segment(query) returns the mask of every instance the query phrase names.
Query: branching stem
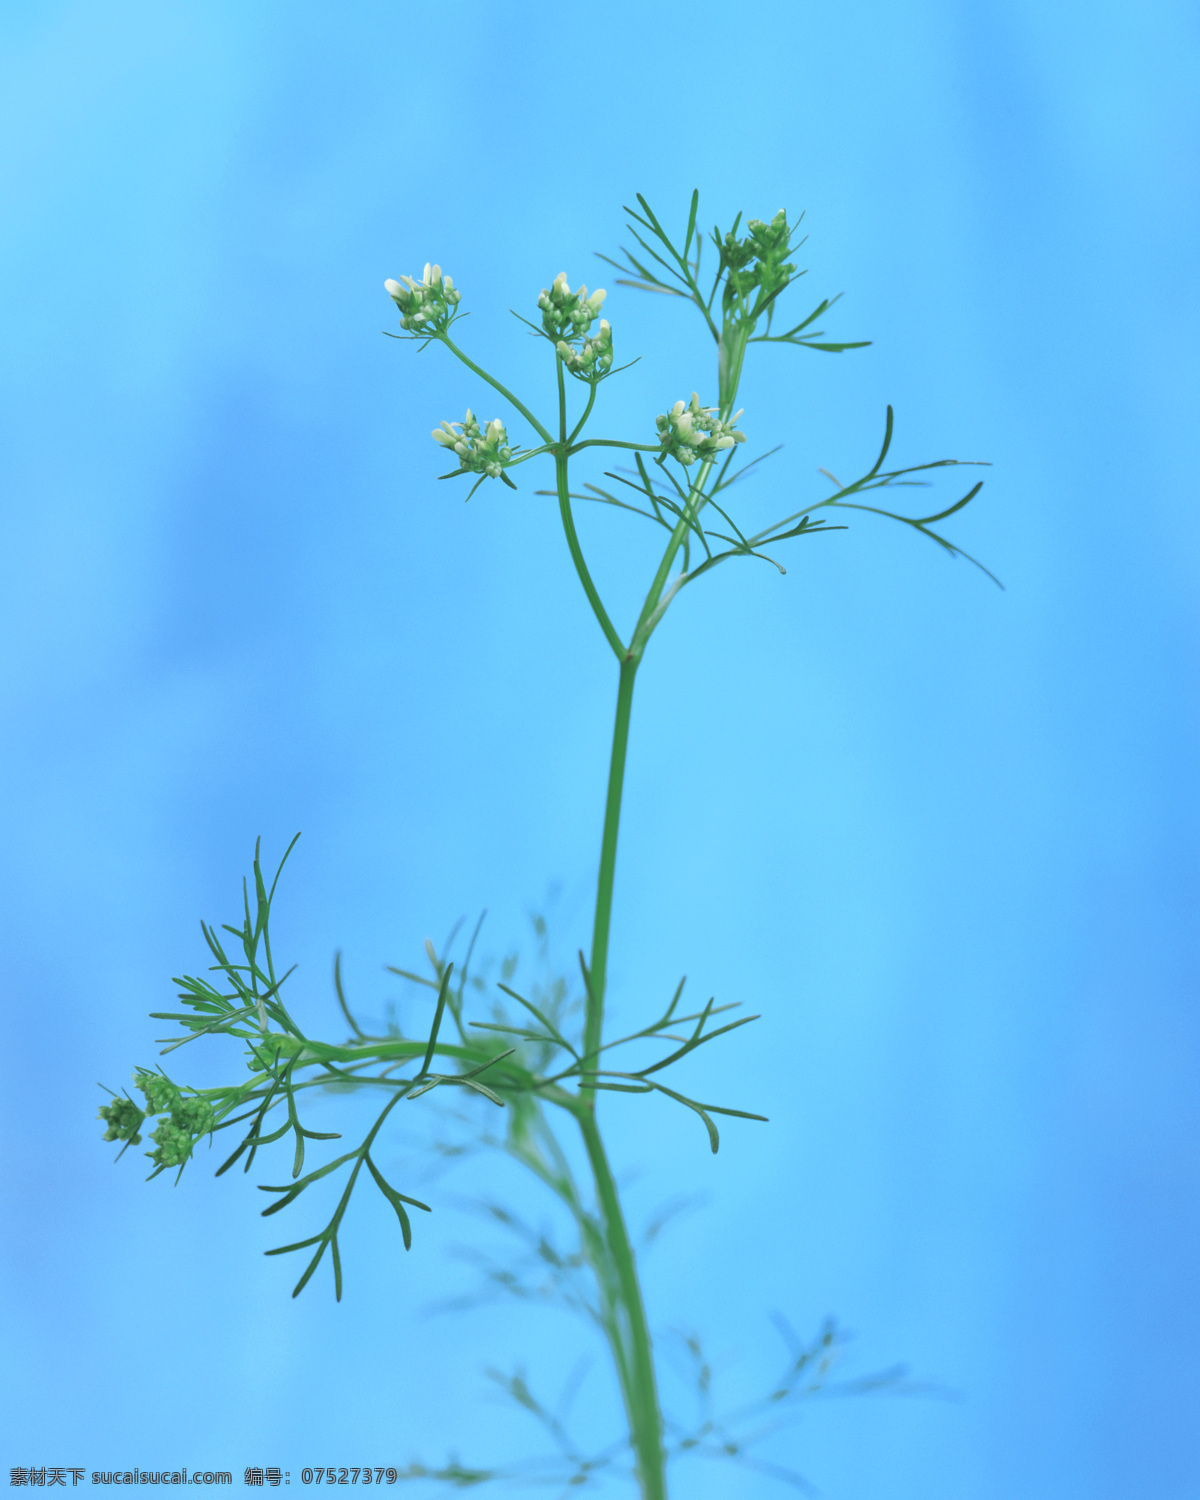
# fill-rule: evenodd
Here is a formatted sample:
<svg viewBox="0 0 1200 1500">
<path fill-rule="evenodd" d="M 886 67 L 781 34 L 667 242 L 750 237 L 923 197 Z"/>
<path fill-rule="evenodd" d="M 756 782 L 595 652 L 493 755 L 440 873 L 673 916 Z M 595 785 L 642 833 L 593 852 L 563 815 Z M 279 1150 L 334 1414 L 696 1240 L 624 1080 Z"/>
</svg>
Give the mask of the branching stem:
<svg viewBox="0 0 1200 1500">
<path fill-rule="evenodd" d="M 565 384 L 562 361 L 557 359 L 558 389 L 560 417 L 560 443 L 555 451 L 556 483 L 562 523 L 572 560 L 588 601 L 605 636 L 619 661 L 624 659 L 627 651 L 601 600 L 585 561 L 574 523 L 568 477 L 568 443 L 566 431 L 566 407 Z"/>
</svg>

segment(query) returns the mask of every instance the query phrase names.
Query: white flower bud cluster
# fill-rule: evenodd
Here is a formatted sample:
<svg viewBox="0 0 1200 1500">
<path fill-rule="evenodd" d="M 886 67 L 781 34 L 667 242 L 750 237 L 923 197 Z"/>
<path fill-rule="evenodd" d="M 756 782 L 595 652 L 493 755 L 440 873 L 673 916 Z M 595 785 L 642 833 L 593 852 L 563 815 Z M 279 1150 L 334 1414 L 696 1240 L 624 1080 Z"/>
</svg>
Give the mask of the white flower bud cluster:
<svg viewBox="0 0 1200 1500">
<path fill-rule="evenodd" d="M 606 374 L 611 367 L 613 356 L 612 334 L 610 324 L 602 318 L 596 337 L 586 337 L 577 350 L 564 340 L 558 340 L 556 349 L 570 373 L 586 380 L 596 379 Z"/>
<path fill-rule="evenodd" d="M 513 452 L 503 423 L 498 419 L 489 422 L 485 431 L 468 407 L 464 420 L 460 423 L 445 421 L 431 433 L 434 440 L 455 454 L 464 469 L 490 477 L 500 477 L 505 464 L 512 460 Z"/>
<path fill-rule="evenodd" d="M 538 305 L 542 312 L 542 322 L 545 333 L 554 341 L 577 339 L 587 334 L 606 297 L 605 290 L 599 289 L 589 295 L 586 286 L 581 285 L 575 292 L 570 291 L 565 270 L 556 277 L 550 289 L 543 289 L 538 296 Z"/>
<path fill-rule="evenodd" d="M 384 282 L 385 289 L 400 309 L 402 327 L 409 331 L 433 333 L 449 325 L 455 308 L 461 299 L 461 293 L 455 288 L 449 275 L 444 276 L 439 265 L 426 263 L 421 282 L 405 275 L 399 282 L 390 278 Z"/>
<path fill-rule="evenodd" d="M 733 426 L 743 411 L 735 412 L 728 421 L 722 421 L 717 414 L 717 408 L 702 408 L 697 393 L 693 392 L 690 403 L 676 402 L 669 413 L 658 415 L 656 421 L 664 456 L 672 456 L 687 467 L 699 459 L 709 458 L 746 440 L 745 434 Z"/>
</svg>

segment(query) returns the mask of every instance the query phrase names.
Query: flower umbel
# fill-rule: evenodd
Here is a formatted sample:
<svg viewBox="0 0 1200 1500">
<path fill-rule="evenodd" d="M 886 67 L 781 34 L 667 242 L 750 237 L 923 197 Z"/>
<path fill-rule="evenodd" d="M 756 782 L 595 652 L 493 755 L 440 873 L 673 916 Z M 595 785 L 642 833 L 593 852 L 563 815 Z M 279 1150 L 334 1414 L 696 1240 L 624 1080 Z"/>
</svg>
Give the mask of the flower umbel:
<svg viewBox="0 0 1200 1500">
<path fill-rule="evenodd" d="M 577 339 L 586 336 L 606 297 L 606 290 L 599 289 L 589 295 L 584 284 L 572 293 L 565 270 L 556 277 L 550 289 L 543 289 L 538 298 L 538 305 L 542 312 L 542 323 L 544 331 L 553 341 Z"/>
<path fill-rule="evenodd" d="M 146 1113 L 152 1115 L 171 1112 L 178 1104 L 181 1096 L 178 1087 L 161 1072 L 152 1072 L 139 1068 L 134 1075 L 135 1084 L 145 1096 L 147 1106 Z"/>
<path fill-rule="evenodd" d="M 433 439 L 454 453 L 459 460 L 462 469 L 488 477 L 503 477 L 503 467 L 515 457 L 504 424 L 498 419 L 489 422 L 485 431 L 481 426 L 469 407 L 461 423 L 444 422 L 432 432 Z"/>
<path fill-rule="evenodd" d="M 196 1138 L 208 1132 L 214 1123 L 214 1109 L 207 1100 L 195 1094 L 185 1096 L 177 1085 L 162 1073 L 139 1068 L 134 1075 L 134 1084 L 145 1095 L 147 1110 L 142 1110 L 128 1097 L 115 1097 L 111 1105 L 101 1106 L 98 1116 L 109 1125 L 103 1139 L 124 1141 L 127 1145 L 141 1143 L 140 1127 L 147 1116 L 163 1115 L 151 1136 L 156 1150 L 145 1153 L 155 1165 L 154 1175 L 168 1167 L 182 1167 L 190 1157 Z"/>
<path fill-rule="evenodd" d="M 209 1130 L 213 1122 L 213 1108 L 207 1101 L 198 1097 L 180 1098 L 177 1092 L 177 1099 L 168 1117 L 162 1120 L 151 1134 L 151 1140 L 155 1142 L 155 1151 L 146 1153 L 157 1168 L 182 1167 L 191 1156 L 195 1140 Z"/>
<path fill-rule="evenodd" d="M 410 332 L 431 334 L 443 331 L 455 317 L 454 310 L 461 299 L 461 293 L 454 287 L 451 276 L 444 276 L 439 265 L 426 263 L 421 282 L 405 275 L 398 281 L 391 279 L 384 281 L 385 288 L 401 312 L 401 326 Z"/>
<path fill-rule="evenodd" d="M 99 1118 L 107 1123 L 108 1127 L 103 1137 L 105 1141 L 119 1140 L 129 1144 L 139 1144 L 142 1138 L 139 1129 L 146 1115 L 130 1098 L 116 1096 L 111 1105 L 102 1105 L 99 1110 Z"/>
<path fill-rule="evenodd" d="M 555 345 L 557 352 L 571 374 L 582 380 L 594 383 L 606 375 L 612 366 L 612 327 L 602 318 L 597 335 L 590 337 L 590 329 L 607 295 L 603 288 L 589 294 L 585 285 L 572 292 L 565 272 L 560 272 L 549 289 L 542 289 L 537 303 L 542 312 L 542 327 L 545 334 Z"/>
<path fill-rule="evenodd" d="M 603 377 L 611 368 L 613 356 L 611 325 L 602 318 L 596 337 L 585 337 L 578 350 L 561 338 L 556 344 L 556 349 L 570 373 L 584 380 L 593 380 Z"/>
<path fill-rule="evenodd" d="M 746 440 L 745 434 L 733 426 L 742 411 L 735 412 L 727 422 L 720 419 L 716 408 L 701 408 L 698 394 L 693 392 L 690 404 L 676 402 L 669 413 L 656 417 L 662 451 L 659 462 L 669 456 L 688 467 L 698 459 L 712 458 L 716 454 Z"/>
</svg>

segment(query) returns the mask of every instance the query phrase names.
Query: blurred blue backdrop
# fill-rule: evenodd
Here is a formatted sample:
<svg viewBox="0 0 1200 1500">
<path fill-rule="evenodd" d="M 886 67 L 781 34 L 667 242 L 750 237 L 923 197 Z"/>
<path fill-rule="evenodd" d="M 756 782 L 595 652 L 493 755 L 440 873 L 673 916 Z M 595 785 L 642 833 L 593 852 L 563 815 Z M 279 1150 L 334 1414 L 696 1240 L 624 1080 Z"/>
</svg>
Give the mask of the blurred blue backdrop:
<svg viewBox="0 0 1200 1500">
<path fill-rule="evenodd" d="M 981 499 L 946 526 L 1008 589 L 883 521 L 792 547 L 788 575 L 735 563 L 678 602 L 640 674 L 615 916 L 613 1005 L 639 1016 L 687 971 L 698 995 L 746 1001 L 765 1018 L 686 1066 L 696 1094 L 768 1113 L 770 1126 L 730 1121 L 715 1159 L 697 1122 L 665 1101 L 606 1099 L 603 1111 L 639 1223 L 671 1193 L 708 1195 L 645 1261 L 654 1326 L 700 1330 L 731 1401 L 762 1388 L 781 1362 L 772 1309 L 809 1334 L 831 1312 L 856 1334 L 842 1370 L 850 1378 L 901 1361 L 957 1396 L 814 1402 L 798 1428 L 763 1449 L 839 1500 L 1071 1500 L 1200 1494 L 1196 664 L 1197 18 L 1194 6 L 933 0 L 668 7 L 635 4 L 9 3 L 4 10 L 3 630 L 4 1194 L 4 1465 L 280 1467 L 502 1457 L 543 1447 L 535 1425 L 490 1394 L 483 1366 L 516 1367 L 551 1395 L 587 1337 L 560 1314 L 513 1304 L 431 1319 L 422 1309 L 475 1283 L 453 1246 L 503 1243 L 453 1204 L 484 1188 L 542 1219 L 537 1195 L 484 1163 L 426 1180 L 414 1125 L 382 1153 L 402 1187 L 435 1203 L 406 1256 L 383 1204 L 352 1208 L 341 1306 L 326 1268 L 294 1303 L 295 1262 L 260 1252 L 319 1228 L 317 1203 L 264 1223 L 254 1182 L 282 1179 L 287 1163 L 213 1181 L 205 1153 L 176 1190 L 100 1143 L 95 1107 L 155 1055 L 173 975 L 204 965 L 198 919 L 234 920 L 256 834 L 270 860 L 304 830 L 279 896 L 278 936 L 302 1017 L 337 1035 L 329 963 L 341 947 L 352 997 L 372 1015 L 398 994 L 382 965 L 419 963 L 422 940 L 487 907 L 486 952 L 529 951 L 528 912 L 546 906 L 562 962 L 586 939 L 614 691 L 612 661 L 578 591 L 552 509 L 532 492 L 436 484 L 435 422 L 498 405 L 465 369 L 379 336 L 397 323 L 380 283 L 438 259 L 463 287 L 469 350 L 545 406 L 554 377 L 514 319 L 557 272 L 608 287 L 618 356 L 643 361 L 603 391 L 602 429 L 635 436 L 676 396 L 715 390 L 712 350 L 682 305 L 616 288 L 594 254 L 627 242 L 621 206 L 641 190 L 676 227 L 698 185 L 704 223 L 806 209 L 799 313 L 843 289 L 828 332 L 875 342 L 847 356 L 767 349 L 742 385 L 751 451 L 785 443 L 742 500 L 764 520 L 872 461 L 891 401 L 902 463 L 950 455 L 993 462 Z M 584 540 L 623 620 L 650 555 L 638 522 L 607 512 L 582 516 Z M 695 1463 L 676 1488 L 692 1498 L 781 1494 L 768 1478 Z M 618 1418 L 601 1365 L 580 1396 L 585 1424 L 608 1434 Z M 175 1071 L 196 1084 L 223 1079 L 229 1058 L 216 1046 Z"/>
</svg>

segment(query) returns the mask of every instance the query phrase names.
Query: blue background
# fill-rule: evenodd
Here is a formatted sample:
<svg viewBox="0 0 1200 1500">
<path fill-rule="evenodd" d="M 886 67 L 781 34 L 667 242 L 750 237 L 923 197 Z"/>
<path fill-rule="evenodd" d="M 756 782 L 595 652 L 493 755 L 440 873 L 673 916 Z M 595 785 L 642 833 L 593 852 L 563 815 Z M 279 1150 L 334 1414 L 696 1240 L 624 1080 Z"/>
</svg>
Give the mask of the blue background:
<svg viewBox="0 0 1200 1500">
<path fill-rule="evenodd" d="M 345 1232 L 347 1295 L 335 1306 L 327 1267 L 294 1303 L 295 1260 L 259 1252 L 320 1227 L 318 1203 L 263 1222 L 254 1181 L 284 1180 L 287 1162 L 214 1181 L 204 1154 L 176 1190 L 98 1141 L 98 1089 L 153 1061 L 172 976 L 204 964 L 197 919 L 234 920 L 256 834 L 270 859 L 304 830 L 280 894 L 277 937 L 304 1021 L 340 1036 L 328 974 L 334 948 L 367 1015 L 400 995 L 381 965 L 419 963 L 422 939 L 487 906 L 486 951 L 529 950 L 527 913 L 554 898 L 551 932 L 564 963 L 586 938 L 615 678 L 549 507 L 524 469 L 520 493 L 436 484 L 435 421 L 499 406 L 461 366 L 379 336 L 396 322 L 380 282 L 439 259 L 464 290 L 463 342 L 546 410 L 554 385 L 542 351 L 512 319 L 557 272 L 608 287 L 618 356 L 644 359 L 605 391 L 594 431 L 637 437 L 675 397 L 716 389 L 711 345 L 682 305 L 618 289 L 592 253 L 627 241 L 620 205 L 641 190 L 676 227 L 698 185 L 704 221 L 807 210 L 798 313 L 844 288 L 827 329 L 874 345 L 842 357 L 767 349 L 742 387 L 752 452 L 787 443 L 741 500 L 748 520 L 771 519 L 872 461 L 890 400 L 899 460 L 990 459 L 983 496 L 947 527 L 1008 589 L 883 521 L 792 547 L 788 575 L 735 563 L 679 599 L 639 678 L 615 919 L 613 1006 L 638 1017 L 688 973 L 697 996 L 744 1001 L 765 1017 L 685 1066 L 679 1087 L 770 1115 L 770 1126 L 730 1121 L 715 1159 L 696 1120 L 664 1101 L 606 1100 L 605 1122 L 639 1222 L 673 1192 L 710 1196 L 645 1262 L 654 1326 L 701 1329 L 731 1401 L 770 1382 L 779 1359 L 772 1308 L 808 1334 L 831 1312 L 854 1332 L 847 1377 L 901 1361 L 958 1395 L 821 1403 L 768 1450 L 838 1499 L 1183 1498 L 1200 1494 L 1196 698 L 1197 19 L 1193 6 L 978 0 L 730 6 L 117 3 L 7 5 L 4 38 L 3 665 L 4 1465 L 280 1467 L 507 1456 L 545 1447 L 535 1426 L 491 1395 L 481 1367 L 522 1363 L 550 1395 L 586 1337 L 559 1313 L 514 1304 L 433 1319 L 422 1308 L 475 1283 L 451 1247 L 504 1242 L 452 1204 L 482 1189 L 543 1216 L 536 1194 L 486 1161 L 427 1181 L 413 1123 L 382 1152 L 401 1187 L 436 1204 L 406 1257 L 387 1209 L 364 1193 Z M 639 522 L 605 512 L 580 518 L 601 584 L 626 622 L 651 559 Z M 768 1479 L 697 1463 L 677 1483 L 688 1497 L 782 1494 Z M 580 1396 L 583 1427 L 609 1434 L 616 1417 L 602 1365 Z M 217 1045 L 175 1072 L 215 1083 L 231 1068 Z M 352 1130 L 357 1106 L 332 1100 L 317 1123 Z"/>
</svg>

